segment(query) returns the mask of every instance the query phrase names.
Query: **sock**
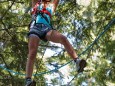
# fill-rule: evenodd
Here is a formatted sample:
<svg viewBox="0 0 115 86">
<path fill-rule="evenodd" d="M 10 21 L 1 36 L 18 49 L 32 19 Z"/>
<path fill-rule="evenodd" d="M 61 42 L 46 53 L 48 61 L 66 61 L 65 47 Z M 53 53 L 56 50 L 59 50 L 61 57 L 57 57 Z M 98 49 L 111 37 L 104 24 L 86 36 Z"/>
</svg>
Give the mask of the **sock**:
<svg viewBox="0 0 115 86">
<path fill-rule="evenodd" d="M 81 59 L 78 58 L 73 61 L 77 64 L 79 64 L 79 63 Z"/>
<path fill-rule="evenodd" d="M 74 62 L 76 62 L 80 60 L 78 57 L 75 59 L 74 58 Z"/>
</svg>

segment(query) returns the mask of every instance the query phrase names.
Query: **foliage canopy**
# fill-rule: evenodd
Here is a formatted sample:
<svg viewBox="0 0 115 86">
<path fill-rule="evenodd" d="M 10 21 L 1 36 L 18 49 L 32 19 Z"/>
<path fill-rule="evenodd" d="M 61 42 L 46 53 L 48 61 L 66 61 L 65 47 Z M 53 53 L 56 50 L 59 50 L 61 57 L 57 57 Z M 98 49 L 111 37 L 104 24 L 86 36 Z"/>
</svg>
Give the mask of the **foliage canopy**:
<svg viewBox="0 0 115 86">
<path fill-rule="evenodd" d="M 30 9 L 31 9 L 31 5 L 29 0 L 1 0 L 0 3 L 0 57 L 0 66 L 4 68 L 0 68 L 0 85 L 6 86 L 10 83 L 13 86 L 22 86 L 24 83 L 24 76 L 19 75 L 11 73 L 11 71 L 6 71 L 5 68 L 9 69 L 15 71 L 23 73 L 25 73 L 25 67 L 27 58 L 28 50 L 28 41 L 27 34 L 29 30 L 28 29 L 28 25 L 31 20 Z M 113 0 L 88 0 L 91 1 L 89 6 L 85 6 L 81 5 L 75 2 L 78 0 L 63 0 L 59 5 L 57 11 L 53 17 L 52 23 L 55 28 L 62 33 L 68 38 L 78 54 L 82 52 L 86 47 L 92 43 L 95 39 L 104 29 L 107 24 L 114 18 L 115 18 L 115 1 Z M 72 86 L 82 85 L 84 81 L 86 83 L 90 86 L 98 86 L 96 85 L 105 86 L 111 84 L 115 85 L 115 53 L 115 27 L 114 25 L 110 27 L 110 28 L 99 40 L 99 41 L 94 44 L 85 54 L 81 55 L 80 59 L 81 58 L 87 59 L 88 64 L 83 74 L 73 80 L 71 83 Z M 56 54 L 53 55 L 52 58 L 49 58 L 44 61 L 42 57 L 44 56 L 44 52 L 46 51 L 46 48 L 53 49 L 51 50 L 57 51 L 60 47 L 57 47 L 51 43 L 47 43 L 41 42 L 39 47 L 38 50 L 38 55 L 36 59 L 35 68 L 35 72 L 33 73 L 38 73 L 43 71 L 47 71 L 48 69 L 45 64 L 49 64 L 53 62 L 56 62 L 61 65 L 64 64 L 70 60 L 70 57 L 66 54 L 65 49 L 61 47 L 61 51 Z M 47 79 L 44 78 L 44 75 L 40 75 L 42 76 L 37 76 L 33 77 L 37 80 L 39 86 L 43 86 L 46 85 Z M 70 66 L 72 71 L 73 70 L 69 76 L 74 76 L 76 73 L 74 69 L 72 69 L 74 65 L 73 64 L 69 64 L 69 68 Z M 52 79 L 51 83 L 55 85 L 63 85 L 63 83 L 59 83 L 56 79 Z M 59 75 L 62 76 L 58 70 Z"/>
</svg>

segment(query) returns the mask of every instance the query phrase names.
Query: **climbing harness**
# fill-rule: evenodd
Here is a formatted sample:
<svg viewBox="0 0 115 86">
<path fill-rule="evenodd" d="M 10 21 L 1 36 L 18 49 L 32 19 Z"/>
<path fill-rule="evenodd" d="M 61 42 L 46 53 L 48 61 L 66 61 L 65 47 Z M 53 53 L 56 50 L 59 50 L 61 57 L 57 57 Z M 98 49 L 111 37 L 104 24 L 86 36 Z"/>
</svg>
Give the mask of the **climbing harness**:
<svg viewBox="0 0 115 86">
<path fill-rule="evenodd" d="M 49 24 L 50 24 L 46 16 L 43 15 L 45 14 L 49 15 L 50 19 L 52 17 L 50 12 L 46 10 L 46 7 L 42 7 L 44 8 L 41 10 L 37 8 L 41 5 L 42 1 L 43 0 L 38 0 L 38 1 L 34 7 L 32 11 L 32 16 L 35 22 L 36 22 L 36 18 L 39 13 Z"/>
<path fill-rule="evenodd" d="M 32 14 L 35 15 L 39 13 L 41 14 L 45 14 L 44 13 L 50 16 L 51 19 L 51 15 L 50 12 L 46 10 L 46 7 L 45 7 L 41 10 L 37 9 L 39 8 L 37 7 L 41 5 L 41 2 L 40 2 L 36 3 L 36 4 L 33 9 Z"/>
</svg>

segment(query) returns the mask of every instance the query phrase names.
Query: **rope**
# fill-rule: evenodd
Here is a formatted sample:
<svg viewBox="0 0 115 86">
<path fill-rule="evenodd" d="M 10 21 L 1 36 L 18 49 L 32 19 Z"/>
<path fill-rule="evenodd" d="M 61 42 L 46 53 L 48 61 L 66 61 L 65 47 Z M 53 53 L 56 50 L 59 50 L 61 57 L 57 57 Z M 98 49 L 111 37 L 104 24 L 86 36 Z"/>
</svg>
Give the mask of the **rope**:
<svg viewBox="0 0 115 86">
<path fill-rule="evenodd" d="M 115 18 L 113 18 L 105 27 L 105 28 L 98 36 L 89 46 L 84 50 L 86 51 L 84 51 L 80 54 L 79 55 L 79 56 L 83 54 L 94 45 L 94 43 L 98 41 L 101 36 L 109 29 L 110 29 L 111 26 L 115 24 Z M 68 86 L 69 86 L 72 81 L 77 77 L 75 76 L 74 76 L 67 85 Z"/>
<path fill-rule="evenodd" d="M 105 27 L 105 29 L 101 32 L 103 33 L 100 33 L 98 37 L 85 49 L 82 53 L 78 55 L 79 57 L 83 54 L 94 45 L 95 41 L 96 43 L 102 35 L 114 24 L 115 24 L 115 18 L 113 18 Z M 56 71 L 65 66 L 73 61 L 74 60 L 72 60 L 68 62 L 59 67 L 49 71 L 43 72 L 37 74 L 33 74 L 33 76 L 39 76 L 43 74 L 52 73 Z M 12 70 L 6 68 L 0 65 L 0 69 L 1 67 L 2 69 L 7 71 L 13 73 L 13 75 L 21 75 L 25 76 L 25 74 L 18 72 L 16 72 Z M 74 80 L 73 78 L 72 80 Z"/>
<path fill-rule="evenodd" d="M 70 86 L 70 83 L 78 76 L 76 75 L 70 80 L 72 81 L 68 82 L 69 83 L 65 86 Z"/>
</svg>

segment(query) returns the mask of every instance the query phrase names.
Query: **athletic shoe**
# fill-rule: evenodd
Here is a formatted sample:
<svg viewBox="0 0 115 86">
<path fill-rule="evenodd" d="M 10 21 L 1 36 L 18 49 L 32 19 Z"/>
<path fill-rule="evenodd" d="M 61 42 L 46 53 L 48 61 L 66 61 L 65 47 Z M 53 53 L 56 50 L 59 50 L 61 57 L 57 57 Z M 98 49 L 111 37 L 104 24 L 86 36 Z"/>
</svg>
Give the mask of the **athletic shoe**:
<svg viewBox="0 0 115 86">
<path fill-rule="evenodd" d="M 75 61 L 78 73 L 83 72 L 85 67 L 86 67 L 86 63 L 87 64 L 85 60 L 81 59 L 80 61 L 80 59 L 76 59 Z"/>
<path fill-rule="evenodd" d="M 27 79 L 26 81 L 26 85 L 24 86 L 36 86 L 36 82 L 31 80 L 32 79 Z"/>
</svg>

